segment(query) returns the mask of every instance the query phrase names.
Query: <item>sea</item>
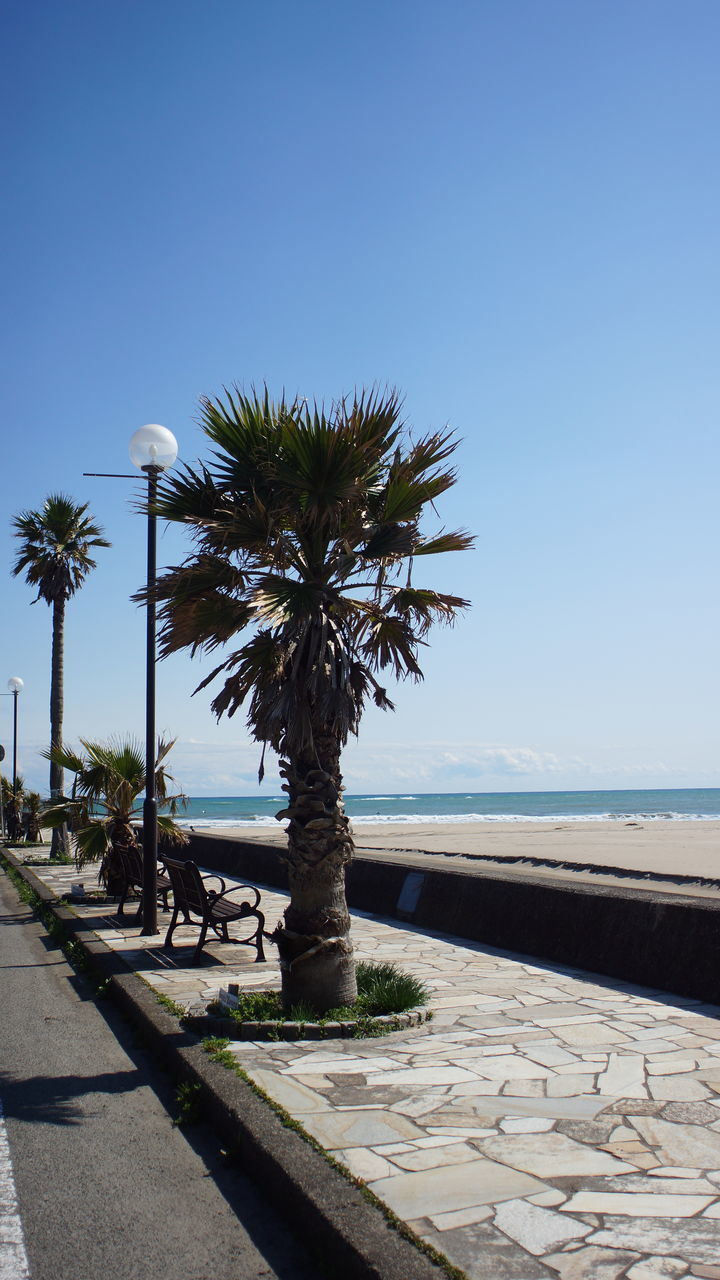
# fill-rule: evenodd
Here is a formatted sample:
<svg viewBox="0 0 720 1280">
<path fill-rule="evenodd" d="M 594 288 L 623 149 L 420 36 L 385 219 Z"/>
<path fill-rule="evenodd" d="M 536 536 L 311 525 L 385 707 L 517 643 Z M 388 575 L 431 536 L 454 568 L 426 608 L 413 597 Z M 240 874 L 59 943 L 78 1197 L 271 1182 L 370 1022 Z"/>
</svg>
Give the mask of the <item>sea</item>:
<svg viewBox="0 0 720 1280">
<path fill-rule="evenodd" d="M 344 794 L 345 808 L 351 820 L 365 824 L 405 823 L 410 824 L 486 822 L 635 821 L 654 819 L 668 821 L 684 820 L 703 821 L 720 818 L 720 788 L 695 789 L 619 790 L 481 793 L 460 793 Z M 286 805 L 286 796 L 279 791 L 276 795 L 193 797 L 179 819 L 180 824 L 198 829 L 275 825 L 275 814 Z"/>
</svg>

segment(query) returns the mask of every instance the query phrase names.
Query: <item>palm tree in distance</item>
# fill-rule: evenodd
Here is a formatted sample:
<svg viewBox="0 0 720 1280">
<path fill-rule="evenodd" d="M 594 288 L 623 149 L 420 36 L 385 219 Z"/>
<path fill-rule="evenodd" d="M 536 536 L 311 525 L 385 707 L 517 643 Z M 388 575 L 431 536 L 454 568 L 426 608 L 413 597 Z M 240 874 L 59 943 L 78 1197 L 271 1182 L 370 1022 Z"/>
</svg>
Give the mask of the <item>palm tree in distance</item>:
<svg viewBox="0 0 720 1280">
<path fill-rule="evenodd" d="M 248 628 L 250 635 L 201 682 L 200 690 L 223 672 L 225 682 L 211 703 L 216 716 L 231 715 L 248 699 L 247 725 L 256 740 L 277 751 L 289 803 L 277 818 L 288 818 L 287 851 L 290 903 L 273 937 L 279 949 L 284 1005 L 307 1003 L 320 1012 L 354 1002 L 356 991 L 344 872 L 354 845 L 342 802 L 341 751 L 350 733 L 356 733 L 367 697 L 386 710 L 394 706 L 375 674 L 387 668 L 397 677 L 423 678 L 416 656 L 433 622 L 451 623 L 467 601 L 412 584 L 412 566 L 417 557 L 468 549 L 474 540 L 463 531 L 421 535 L 420 515 L 455 483 L 456 473 L 445 464 L 458 443 L 449 432 L 431 434 L 413 443 L 402 426 L 397 394 L 365 393 L 329 408 L 234 391 L 217 400 L 202 399 L 200 422 L 214 449 L 211 463 L 183 468 L 160 483 L 156 514 L 189 527 L 195 552 L 159 577 L 156 595 L 162 657 L 182 649 L 212 652 Z"/>
<path fill-rule="evenodd" d="M 23 777 L 18 774 L 14 781 L 0 776 L 0 787 L 2 791 L 2 803 L 8 838 L 12 842 L 21 840 L 22 834 L 22 814 L 25 796 L 25 783 Z"/>
<path fill-rule="evenodd" d="M 89 554 L 92 548 L 111 546 L 103 536 L 103 529 L 86 515 L 89 504 L 78 505 L 65 494 L 51 494 L 40 511 L 23 511 L 12 519 L 13 532 L 21 543 L 13 569 L 15 577 L 24 572 L 26 582 L 38 589 L 36 601 L 42 599 L 52 608 L 52 637 L 50 715 L 50 749 L 62 746 L 64 697 L 64 627 L 66 603 L 82 585 L 89 572 L 97 566 Z M 67 857 L 69 853 L 67 830 L 57 827 L 53 832 L 50 857 L 54 858 Z M 57 801 L 63 795 L 63 769 L 57 762 L 50 763 L 50 800 Z"/>
<path fill-rule="evenodd" d="M 70 826 L 73 834 L 75 865 L 79 871 L 89 862 L 101 861 L 97 880 L 111 892 L 115 890 L 122 871 L 122 851 L 128 850 L 138 851 L 139 846 L 134 827 L 142 812 L 137 800 L 146 787 L 146 767 L 143 747 L 130 737 L 101 742 L 80 739 L 83 754 L 65 747 L 53 748 L 41 754 L 74 775 L 71 797 L 60 801 L 43 812 L 43 823 L 56 830 L 59 826 Z M 160 807 L 169 810 L 157 816 L 159 834 L 170 844 L 186 844 L 188 837 L 173 821 L 179 806 L 186 802 L 183 793 L 171 794 L 175 782 L 165 764 L 175 740 L 158 739 L 155 766 L 155 787 Z"/>
</svg>

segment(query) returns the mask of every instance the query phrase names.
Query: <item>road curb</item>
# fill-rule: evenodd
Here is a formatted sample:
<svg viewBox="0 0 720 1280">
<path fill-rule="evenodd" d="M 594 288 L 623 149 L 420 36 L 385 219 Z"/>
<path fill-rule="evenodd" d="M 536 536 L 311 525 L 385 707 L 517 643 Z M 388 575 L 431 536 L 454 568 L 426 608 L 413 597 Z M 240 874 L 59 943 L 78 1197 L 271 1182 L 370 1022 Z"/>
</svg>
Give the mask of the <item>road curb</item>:
<svg viewBox="0 0 720 1280">
<path fill-rule="evenodd" d="M 8 850 L 2 850 L 6 859 L 62 924 L 74 941 L 83 948 L 96 976 L 106 983 L 105 991 L 139 1031 L 147 1045 L 174 1078 L 200 1086 L 201 1098 L 223 1142 L 237 1152 L 243 1169 L 257 1183 L 329 1274 L 348 1280 L 440 1280 L 448 1274 L 387 1222 L 382 1212 L 301 1136 L 283 1123 L 276 1111 L 243 1080 L 207 1056 L 194 1034 L 180 1026 L 177 1019 L 163 1008 L 153 991 L 107 945 L 83 927 L 82 920 L 58 902 L 52 891 Z"/>
</svg>

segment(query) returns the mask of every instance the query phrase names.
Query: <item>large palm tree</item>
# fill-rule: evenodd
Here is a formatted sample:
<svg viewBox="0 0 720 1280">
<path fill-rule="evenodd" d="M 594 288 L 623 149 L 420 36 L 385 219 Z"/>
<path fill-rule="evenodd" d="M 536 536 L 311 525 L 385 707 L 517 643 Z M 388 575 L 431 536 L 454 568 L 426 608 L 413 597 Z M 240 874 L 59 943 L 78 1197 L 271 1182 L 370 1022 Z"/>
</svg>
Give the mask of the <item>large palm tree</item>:
<svg viewBox="0 0 720 1280">
<path fill-rule="evenodd" d="M 134 827 L 142 811 L 137 799 L 145 791 L 146 771 L 144 748 L 130 737 L 102 743 L 81 739 L 83 754 L 64 747 L 52 748 L 42 754 L 63 769 L 74 773 L 71 797 L 50 806 L 42 815 L 42 823 L 55 829 L 69 825 L 72 831 L 76 866 L 79 870 L 89 862 L 100 860 L 98 881 L 111 891 L 122 870 L 121 852 L 126 849 L 138 850 L 139 846 Z M 170 812 L 159 814 L 157 820 L 159 833 L 171 844 L 185 844 L 188 838 L 173 820 L 179 806 L 186 798 L 180 793 L 172 794 L 173 780 L 164 763 L 175 741 L 158 741 L 155 775 L 156 794 L 161 808 L 167 808 Z"/>
<path fill-rule="evenodd" d="M 456 475 L 446 463 L 458 444 L 449 432 L 434 433 L 412 442 L 402 425 L 397 395 L 369 393 L 325 408 L 237 392 L 201 401 L 201 424 L 214 449 L 211 462 L 164 477 L 156 503 L 159 516 L 186 524 L 196 545 L 188 560 L 161 575 L 157 589 L 161 655 L 183 649 L 212 651 L 248 629 L 248 638 L 216 667 L 198 688 L 224 673 L 224 684 L 211 703 L 216 716 L 231 715 L 249 698 L 247 721 L 254 738 L 278 752 L 289 803 L 278 817 L 287 819 L 290 903 L 274 937 L 279 949 L 285 1004 L 309 1003 L 320 1011 L 353 1002 L 356 992 L 344 873 L 354 845 L 342 801 L 341 751 L 350 733 L 356 733 L 367 697 L 386 710 L 393 705 L 375 674 L 387 667 L 395 677 L 422 678 L 416 654 L 433 622 L 451 622 L 467 601 L 412 584 L 412 564 L 418 557 L 470 548 L 473 540 L 462 530 L 425 538 L 419 529 L 422 512 L 454 484 Z"/>
<path fill-rule="evenodd" d="M 13 531 L 21 543 L 13 569 L 15 577 L 24 572 L 26 581 L 39 590 L 35 601 L 42 599 L 52 608 L 52 643 L 50 709 L 50 748 L 61 748 L 63 735 L 64 685 L 64 627 L 66 602 L 74 595 L 97 562 L 90 555 L 91 549 L 112 545 L 103 537 L 103 530 L 87 513 L 89 504 L 77 504 L 65 494 L 51 494 L 40 511 L 23 511 L 12 519 Z M 63 796 L 63 770 L 58 762 L 50 761 L 50 793 L 52 801 Z M 69 855 L 67 831 L 59 827 L 53 831 L 50 857 L 55 858 Z"/>
</svg>

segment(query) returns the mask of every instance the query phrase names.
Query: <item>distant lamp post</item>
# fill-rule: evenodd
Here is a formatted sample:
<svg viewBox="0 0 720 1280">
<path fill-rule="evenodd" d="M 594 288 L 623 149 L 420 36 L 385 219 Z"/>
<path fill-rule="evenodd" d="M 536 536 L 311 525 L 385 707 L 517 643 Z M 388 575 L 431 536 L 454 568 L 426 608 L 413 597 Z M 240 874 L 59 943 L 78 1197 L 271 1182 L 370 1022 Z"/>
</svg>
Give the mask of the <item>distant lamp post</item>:
<svg viewBox="0 0 720 1280">
<path fill-rule="evenodd" d="M 24 686 L 24 681 L 19 677 L 15 676 L 8 679 L 8 688 L 13 698 L 13 793 L 16 789 L 17 779 L 17 752 L 18 730 L 18 700 L 19 694 Z"/>
<path fill-rule="evenodd" d="M 15 676 L 8 679 L 8 688 L 13 699 L 13 786 L 12 797 L 11 814 L 12 822 L 8 818 L 8 829 L 12 838 L 17 839 L 19 834 L 18 828 L 21 816 L 18 811 L 17 796 L 17 755 L 18 733 L 18 697 L 24 686 L 24 681 L 19 677 Z"/>
<path fill-rule="evenodd" d="M 138 429 L 130 439 L 129 452 L 131 462 L 146 475 L 148 483 L 147 589 L 146 710 L 146 765 L 145 798 L 143 808 L 143 858 L 142 935 L 157 935 L 157 806 L 155 773 L 156 751 L 155 704 L 156 626 L 156 520 L 155 505 L 158 475 L 175 463 L 178 452 L 177 442 L 171 431 L 159 424 L 148 424 Z"/>
</svg>

